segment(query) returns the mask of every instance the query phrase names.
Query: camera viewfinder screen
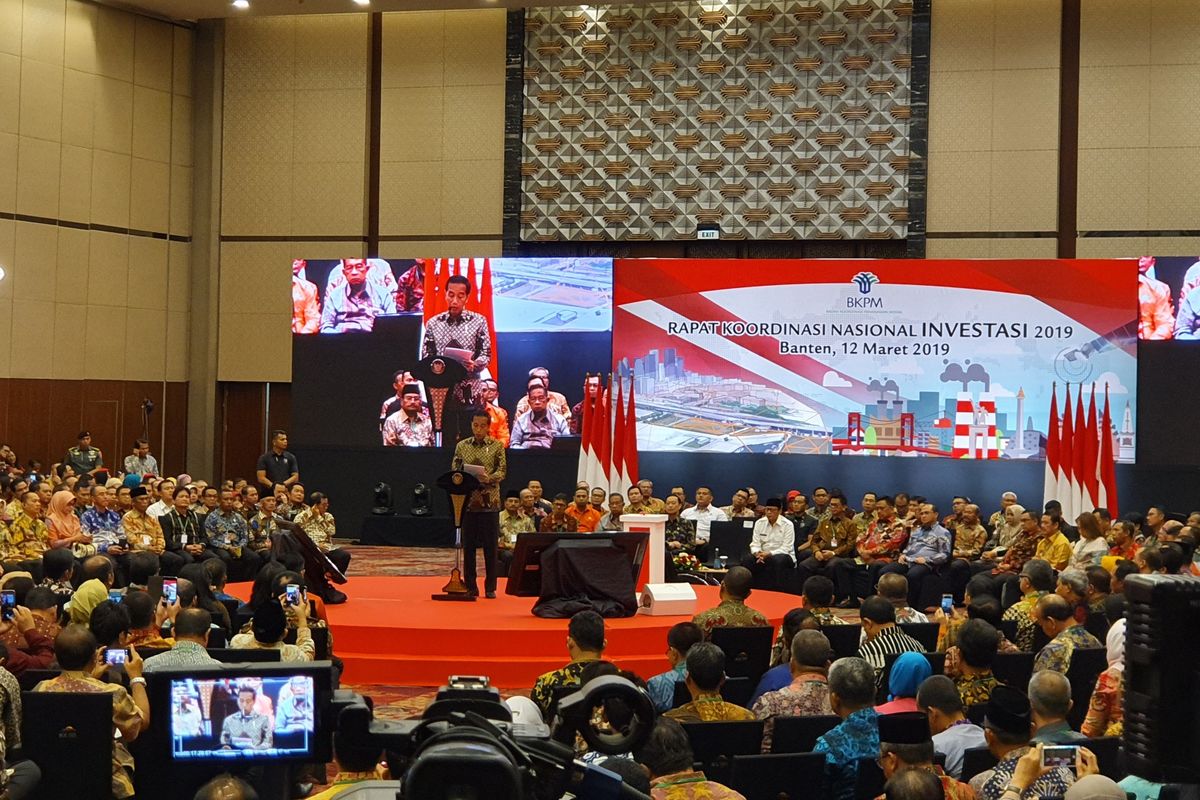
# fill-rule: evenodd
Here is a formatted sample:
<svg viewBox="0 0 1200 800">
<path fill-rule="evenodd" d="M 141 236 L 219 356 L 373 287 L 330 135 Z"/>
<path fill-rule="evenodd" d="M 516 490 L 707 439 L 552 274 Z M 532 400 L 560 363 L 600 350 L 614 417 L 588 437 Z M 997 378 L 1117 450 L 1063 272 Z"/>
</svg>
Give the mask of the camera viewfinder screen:
<svg viewBox="0 0 1200 800">
<path fill-rule="evenodd" d="M 308 755 L 313 751 L 315 730 L 314 687 L 312 676 L 282 676 L 215 679 L 180 678 L 171 681 L 171 713 L 170 728 L 172 756 L 175 760 L 211 761 L 216 760 L 249 761 L 297 759 Z"/>
</svg>

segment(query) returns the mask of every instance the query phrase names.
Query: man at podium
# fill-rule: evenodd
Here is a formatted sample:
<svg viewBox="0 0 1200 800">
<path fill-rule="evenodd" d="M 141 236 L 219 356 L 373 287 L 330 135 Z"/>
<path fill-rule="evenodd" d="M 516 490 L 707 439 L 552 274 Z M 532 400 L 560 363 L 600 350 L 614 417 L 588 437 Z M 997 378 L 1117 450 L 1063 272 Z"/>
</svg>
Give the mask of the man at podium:
<svg viewBox="0 0 1200 800">
<path fill-rule="evenodd" d="M 471 596 L 478 596 L 476 549 L 482 546 L 485 562 L 485 597 L 495 599 L 497 586 L 496 567 L 497 543 L 499 534 L 500 484 L 506 476 L 506 460 L 504 447 L 499 441 L 488 436 L 490 418 L 485 410 L 479 409 L 473 415 L 471 423 L 472 437 L 457 442 L 451 468 L 462 470 L 476 477 L 482 485 L 468 496 L 464 510 L 461 527 L 464 562 L 464 580 Z"/>
</svg>

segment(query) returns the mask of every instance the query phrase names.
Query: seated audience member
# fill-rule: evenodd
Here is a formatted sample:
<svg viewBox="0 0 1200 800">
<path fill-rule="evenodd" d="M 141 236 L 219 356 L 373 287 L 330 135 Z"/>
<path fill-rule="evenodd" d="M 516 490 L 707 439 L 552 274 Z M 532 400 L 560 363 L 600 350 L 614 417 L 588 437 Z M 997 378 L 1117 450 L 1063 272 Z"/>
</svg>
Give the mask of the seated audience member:
<svg viewBox="0 0 1200 800">
<path fill-rule="evenodd" d="M 646 513 L 650 513 L 654 514 L 665 513 L 665 499 L 659 499 L 653 495 L 654 486 L 652 481 L 645 478 L 637 480 L 637 485 L 642 496 L 643 506 L 646 509 Z"/>
<path fill-rule="evenodd" d="M 3 665 L 6 670 L 14 675 L 19 676 L 29 669 L 46 669 L 54 659 L 53 640 L 38 630 L 38 620 L 28 608 L 19 605 L 14 608 L 12 622 L 0 623 L 0 629 L 3 633 L 3 643 L 7 653 Z"/>
<path fill-rule="evenodd" d="M 684 682 L 687 673 L 686 656 L 692 646 L 704 640 L 704 632 L 693 622 L 682 622 L 674 625 L 668 630 L 666 658 L 672 669 L 649 678 L 647 682 L 647 690 L 656 710 L 660 713 L 672 709 L 676 684 Z"/>
<path fill-rule="evenodd" d="M 835 585 L 830 579 L 819 575 L 805 579 L 802 589 L 804 601 L 804 608 L 810 611 L 819 626 L 847 624 L 830 609 L 834 599 Z"/>
<path fill-rule="evenodd" d="M 685 722 L 701 722 L 751 720 L 756 717 L 749 710 L 723 700 L 719 691 L 725 680 L 725 653 L 717 646 L 709 642 L 700 642 L 690 647 L 686 659 L 686 685 L 692 700 L 683 706 L 667 711 L 664 715 Z"/>
<path fill-rule="evenodd" d="M 1139 574 L 1152 574 L 1161 572 L 1163 566 L 1161 552 L 1157 545 L 1144 545 L 1134 557 L 1134 562 L 1138 567 Z"/>
<path fill-rule="evenodd" d="M 827 674 L 832 657 L 832 653 L 828 639 L 822 632 L 813 630 L 801 630 L 791 639 L 789 668 L 792 681 L 785 687 L 764 693 L 752 703 L 752 712 L 756 718 L 765 720 L 762 753 L 770 753 L 773 738 L 774 718 L 781 716 L 817 716 L 834 714 L 830 704 Z"/>
<path fill-rule="evenodd" d="M 42 513 L 41 499 L 36 492 L 26 491 L 20 498 L 21 506 L 15 510 L 8 508 L 14 517 L 6 526 L 0 525 L 0 558 L 6 569 L 18 564 L 24 569 L 29 562 L 40 561 L 42 555 L 49 547 L 49 532 L 45 522 L 41 519 Z"/>
<path fill-rule="evenodd" d="M 645 514 L 649 513 L 643 502 L 640 488 L 635 485 L 627 489 L 627 499 L 626 514 Z"/>
<path fill-rule="evenodd" d="M 104 557 L 92 557 L 98 559 L 109 569 L 104 577 L 86 578 L 80 585 L 71 599 L 68 609 L 70 622 L 85 625 L 89 623 L 91 614 L 96 606 L 108 599 L 108 593 L 112 583 L 112 572 L 110 563 Z M 87 565 L 94 563 L 91 558 L 85 564 L 85 578 Z"/>
<path fill-rule="evenodd" d="M 239 633 L 230 640 L 229 647 L 235 649 L 279 649 L 281 661 L 290 662 L 312 661 L 315 656 L 315 646 L 308 626 L 307 615 L 296 607 L 288 606 L 286 612 L 282 603 L 263 603 L 255 612 L 252 623 L 252 633 Z M 297 630 L 296 644 L 285 644 L 284 640 L 290 622 Z"/>
<path fill-rule="evenodd" d="M 217 558 L 216 553 L 207 548 L 207 538 L 203 522 L 198 514 L 190 508 L 191 496 L 187 488 L 179 488 L 174 493 L 172 509 L 158 518 L 166 544 L 166 550 L 171 556 L 170 561 L 164 560 L 163 566 L 168 574 L 177 574 L 177 570 L 185 564 Z"/>
<path fill-rule="evenodd" d="M 1019 648 L 1007 639 L 1001 629 L 1001 616 L 999 602 L 996 598 L 982 593 L 977 597 L 973 597 L 962 624 L 975 618 L 987 623 L 997 632 L 997 643 L 996 652 L 1001 653 L 1019 652 Z M 946 648 L 946 658 L 942 673 L 956 680 L 962 675 L 962 654 L 958 642 L 958 632 L 954 637 L 955 644 Z M 959 625 L 957 631 L 961 631 L 963 625 Z M 974 663 L 978 664 L 978 657 Z"/>
<path fill-rule="evenodd" d="M 710 526 L 713 521 L 725 521 L 729 519 L 722 509 L 712 505 L 713 495 L 711 488 L 704 486 L 699 486 L 695 492 L 696 505 L 686 508 L 681 514 L 681 518 L 696 523 L 696 540 L 698 545 L 707 543 L 710 537 Z"/>
<path fill-rule="evenodd" d="M 890 602 L 878 595 L 864 599 L 861 610 L 861 618 L 865 640 L 860 647 L 859 656 L 869 662 L 875 670 L 877 677 L 881 675 L 887 655 L 908 652 L 925 653 L 925 648 L 921 643 L 905 633 L 896 624 L 896 609 Z"/>
<path fill-rule="evenodd" d="M 741 518 L 754 519 L 756 515 L 753 508 L 749 507 L 749 491 L 745 488 L 739 488 L 733 493 L 730 505 L 721 508 L 727 518 L 732 520 Z"/>
<path fill-rule="evenodd" d="M 1111 591 L 1111 581 L 1112 577 L 1108 570 L 1101 566 L 1088 567 L 1085 573 L 1088 583 L 1086 601 L 1090 613 L 1106 613 L 1106 604 Z"/>
<path fill-rule="evenodd" d="M 1009 607 L 1013 602 L 1011 585 L 1016 585 L 1026 563 L 1034 558 L 1040 538 L 1038 518 L 1031 511 L 1022 511 L 1019 521 L 1020 527 L 1001 559 L 994 566 L 992 573 L 1000 587 L 999 597 L 1003 606 Z"/>
<path fill-rule="evenodd" d="M 1019 586 L 1023 597 L 1006 610 L 1002 616 L 1002 621 L 1016 621 L 1017 629 L 1015 644 L 1024 652 L 1032 651 L 1038 625 L 1034 620 L 1033 612 L 1040 599 L 1054 591 L 1056 584 L 1055 572 L 1048 562 L 1042 559 L 1031 559 L 1020 569 Z"/>
<path fill-rule="evenodd" d="M 174 618 L 179 608 L 178 601 L 169 606 L 157 601 L 147 591 L 128 591 L 122 604 L 128 609 L 130 621 L 130 630 L 126 645 L 131 647 L 170 648 L 174 646 L 174 638 L 161 636 L 163 625 Z"/>
<path fill-rule="evenodd" d="M 15 676 L 6 669 L 0 668 L 0 796 L 7 800 L 22 800 L 30 794 L 40 780 L 41 773 L 33 761 L 25 760 L 14 763 L 6 763 L 7 756 L 22 747 L 22 700 L 21 687 Z M 0 667 L 4 667 L 5 648 L 0 645 Z"/>
<path fill-rule="evenodd" d="M 750 554 L 742 564 L 752 572 L 755 582 L 772 590 L 781 590 L 785 585 L 786 577 L 795 566 L 794 539 L 794 527 L 791 521 L 782 516 L 782 501 L 778 498 L 771 498 L 766 501 L 764 515 L 754 523 L 750 546 Z"/>
<path fill-rule="evenodd" d="M 880 574 L 897 573 L 906 575 L 909 585 L 908 594 L 910 607 L 919 604 L 924 579 L 929 575 L 938 573 L 949 561 L 951 552 L 951 533 L 938 523 L 938 510 L 932 503 L 923 503 L 918 512 L 918 524 L 913 527 L 903 550 L 894 562 L 883 567 Z"/>
<path fill-rule="evenodd" d="M 168 568 L 170 574 L 175 574 L 183 563 L 182 559 L 174 554 L 167 553 L 165 549 L 166 542 L 158 519 L 147 513 L 150 498 L 144 487 L 138 487 L 131 491 L 134 507 L 122 517 L 122 528 L 125 534 L 129 552 L 148 551 L 158 556 Z"/>
<path fill-rule="evenodd" d="M 159 481 L 152 482 L 153 492 L 153 501 L 146 511 L 148 515 L 158 518 L 169 511 L 173 506 L 173 498 L 177 483 L 170 478 Z"/>
<path fill-rule="evenodd" d="M 857 540 L 857 531 L 851 518 L 847 516 L 845 498 L 840 494 L 829 495 L 825 515 L 809 512 L 818 519 L 818 524 L 808 542 L 807 549 L 796 553 L 799 560 L 797 567 L 798 578 L 802 586 L 809 577 L 816 575 L 831 577 L 836 581 L 836 594 L 842 597 L 844 605 L 850 605 L 854 595 L 852 583 L 855 544 Z"/>
<path fill-rule="evenodd" d="M 608 511 L 601 517 L 599 525 L 599 530 L 604 531 L 619 531 L 624 529 L 620 520 L 621 515 L 625 512 L 625 502 L 624 495 L 619 492 L 612 492 L 608 498 Z"/>
<path fill-rule="evenodd" d="M 42 556 L 42 581 L 39 585 L 49 589 L 56 595 L 60 608 L 68 602 L 75 589 L 71 582 L 75 569 L 75 558 L 69 550 L 48 550 Z"/>
<path fill-rule="evenodd" d="M 564 513 L 576 521 L 576 531 L 581 532 L 594 532 L 598 530 L 601 514 L 590 506 L 589 493 L 587 487 L 580 487 L 575 490 L 574 497 L 574 502 L 567 506 Z"/>
<path fill-rule="evenodd" d="M 149 551 L 138 551 L 130 555 L 128 563 L 129 567 L 129 577 L 128 590 L 146 590 L 152 577 L 160 574 L 160 562 L 157 555 Z"/>
<path fill-rule="evenodd" d="M 1002 634 L 983 619 L 969 619 L 960 632 L 957 645 L 959 653 L 954 680 L 964 704 L 968 706 L 980 705 L 986 702 L 999 682 L 991 671 Z"/>
<path fill-rule="evenodd" d="M 983 727 L 989 750 L 998 761 L 997 767 L 968 778 L 979 800 L 1039 800 L 1043 798 L 1062 796 L 1075 779 L 1069 768 L 1057 767 L 1040 774 L 1034 773 L 1032 780 L 1022 782 L 1025 786 L 1017 786 L 1018 792 L 1008 792 L 1009 784 L 1013 782 L 1019 761 L 1029 752 L 1032 723 L 1030 704 L 1026 696 L 1018 690 L 1002 684 L 994 690 L 988 703 Z"/>
<path fill-rule="evenodd" d="M 569 425 L 568 420 L 549 407 L 546 387 L 539 385 L 531 385 L 528 391 L 529 410 L 518 415 L 513 425 L 509 447 L 513 449 L 545 449 L 550 447 L 555 438 L 569 435 Z"/>
<path fill-rule="evenodd" d="M 537 705 L 544 719 L 548 719 L 555 699 L 554 694 L 556 689 L 579 685 L 582 672 L 589 662 L 600 661 L 606 644 L 604 618 L 590 609 L 573 614 L 568 625 L 567 650 L 571 661 L 563 667 L 545 674 L 538 678 L 531 692 L 531 698 Z"/>
<path fill-rule="evenodd" d="M 1035 743 L 1048 744 L 1069 744 L 1087 738 L 1071 728 L 1066 718 L 1072 707 L 1071 686 L 1064 674 L 1045 670 L 1033 674 L 1028 685 L 1028 694 L 1035 731 L 1031 741 Z"/>
<path fill-rule="evenodd" d="M 65 548 L 79 556 L 95 555 L 96 550 L 92 542 L 92 537 L 82 530 L 79 515 L 84 512 L 76 510 L 76 497 L 69 491 L 58 491 L 51 498 L 45 520 L 50 548 L 55 549 Z M 97 491 L 107 493 L 103 486 L 96 486 L 87 491 Z"/>
<path fill-rule="evenodd" d="M 682 504 L 678 497 L 669 494 L 663 503 L 667 520 L 665 524 L 665 543 L 670 555 L 680 552 L 693 552 L 696 548 L 696 521 L 681 518 Z M 618 513 L 618 529 L 620 528 Z"/>
<path fill-rule="evenodd" d="M 48 587 L 38 586 L 29 589 L 23 596 L 19 594 L 17 600 L 18 606 L 24 607 L 30 612 L 35 629 L 51 643 L 60 631 L 58 599 Z M 24 650 L 29 647 L 27 639 L 13 622 L 2 622 L 0 626 L 0 639 L 8 648 Z M 5 588 L 10 588 L 11 584 L 5 584 Z"/>
<path fill-rule="evenodd" d="M 1085 512 L 1077 517 L 1077 524 L 1080 537 L 1072 546 L 1072 553 L 1068 564 L 1069 568 L 1083 570 L 1091 566 L 1099 566 L 1102 557 L 1108 554 L 1108 545 L 1102 533 L 1096 516 L 1092 513 Z"/>
<path fill-rule="evenodd" d="M 333 749 L 338 771 L 329 789 L 309 796 L 307 800 L 331 800 L 352 786 L 363 782 L 389 779 L 385 768 L 381 765 L 382 749 L 378 746 L 359 744 L 336 732 L 333 736 Z"/>
<path fill-rule="evenodd" d="M 386 264 L 381 267 L 367 259 L 345 259 L 330 272 L 323 299 L 320 326 L 320 333 L 341 333 L 349 331 L 371 332 L 376 317 L 397 314 L 395 295 L 397 286 L 395 278 Z"/>
<path fill-rule="evenodd" d="M 926 715 L 918 711 L 881 714 L 878 719 L 880 746 L 879 765 L 886 779 L 890 781 L 896 774 L 906 770 L 919 771 L 935 776 L 941 782 L 946 800 L 974 800 L 974 793 L 970 787 L 944 772 L 942 768 L 933 763 L 935 751 L 929 720 Z"/>
<path fill-rule="evenodd" d="M 877 595 L 888 600 L 896 608 L 896 620 L 897 624 L 922 623 L 929 623 L 927 615 L 909 606 L 908 601 L 909 592 L 907 576 L 897 573 L 886 573 L 881 575 L 876 588 Z"/>
<path fill-rule="evenodd" d="M 942 611 L 940 607 L 936 609 L 931 619 L 939 624 L 937 651 L 945 651 L 956 642 L 957 631 L 969 616 L 969 608 L 976 598 L 983 596 L 996 597 L 997 586 L 991 575 L 984 571 L 971 577 L 964 589 L 963 599 L 966 610 L 952 608 L 949 614 Z M 999 622 L 999 609 L 997 609 L 997 626 Z"/>
<path fill-rule="evenodd" d="M 858 534 L 855 547 L 858 557 L 867 568 L 869 585 L 875 586 L 884 566 L 894 561 L 906 544 L 909 536 L 909 530 L 904 521 L 896 516 L 892 498 L 885 495 L 876 499 L 874 507 L 874 517 Z M 843 601 L 842 607 L 857 609 L 859 602 L 852 592 L 850 597 Z M 853 565 L 848 563 L 843 565 L 843 569 L 853 570 Z"/>
<path fill-rule="evenodd" d="M 1090 738 L 1123 735 L 1123 715 L 1124 685 L 1123 680 L 1126 631 L 1126 619 L 1119 619 L 1109 629 L 1106 639 L 1106 657 L 1108 666 L 1098 677 L 1090 699 L 1089 708 L 1081 729 L 1083 735 Z"/>
<path fill-rule="evenodd" d="M 214 624 L 223 629 L 227 636 L 233 632 L 233 622 L 225 606 L 216 599 L 210 574 L 202 564 L 193 563 L 186 566 L 181 570 L 178 577 L 189 581 L 194 598 L 194 605 L 209 612 L 213 616 Z"/>
<path fill-rule="evenodd" d="M 532 407 L 529 394 L 529 388 L 536 382 L 545 389 L 547 397 L 547 406 L 558 415 L 569 422 L 572 418 L 572 412 L 571 407 L 564 395 L 551 389 L 550 376 L 549 371 L 544 367 L 535 367 L 528 372 L 527 394 L 519 400 L 513 416 L 519 417 L 529 411 Z"/>
<path fill-rule="evenodd" d="M 124 666 L 130 685 L 128 692 L 122 685 L 99 681 L 94 675 L 103 672 L 104 665 L 98 662 L 101 650 L 95 637 L 85 626 L 73 624 L 63 630 L 55 641 L 54 648 L 56 659 L 63 672 L 57 677 L 37 683 L 33 692 L 106 693 L 112 694 L 114 732 L 120 734 L 119 739 L 114 735 L 112 746 L 112 791 L 115 798 L 128 798 L 134 795 L 133 777 L 134 762 L 128 748 L 150 724 L 150 706 L 142 673 L 142 660 L 135 649 L 131 651 Z"/>
<path fill-rule="evenodd" d="M 710 800 L 745 800 L 741 794 L 708 779 L 703 772 L 694 769 L 694 756 L 688 736 L 680 723 L 668 717 L 659 717 L 647 740 L 634 755 L 636 761 L 643 766 L 650 777 L 652 800 L 687 800 L 691 798 Z"/>
<path fill-rule="evenodd" d="M 884 793 L 876 800 L 942 800 L 951 796 L 945 788 L 944 779 L 933 773 L 921 769 L 905 768 L 895 773 L 885 784 Z M 956 797 L 973 797 L 973 793 L 964 795 L 956 795 Z"/>
<path fill-rule="evenodd" d="M 1127 520 L 1119 520 L 1113 522 L 1111 530 L 1111 545 L 1109 554 L 1118 558 L 1132 561 L 1140 547 L 1135 537 L 1135 530 L 1133 524 Z"/>
<path fill-rule="evenodd" d="M 1073 653 L 1076 648 L 1100 648 L 1102 644 L 1077 621 L 1071 606 L 1066 600 L 1055 594 L 1048 594 L 1038 600 L 1033 612 L 1034 620 L 1050 640 L 1038 653 L 1034 661 L 1034 671 L 1053 670 L 1064 674 L 1068 671 Z"/>
<path fill-rule="evenodd" d="M 333 514 L 329 510 L 329 497 L 321 492 L 313 492 L 309 497 L 309 506 L 298 514 L 293 521 L 343 575 L 347 572 L 351 559 L 351 553 L 343 548 L 335 548 L 336 524 Z M 306 566 L 305 575 L 307 580 L 321 598 L 328 604 L 339 604 L 346 602 L 346 595 L 329 583 L 324 574 L 315 574 Z M 290 535 L 282 534 L 280 538 L 281 543 L 290 541 Z"/>
<path fill-rule="evenodd" d="M 532 533 L 538 530 L 534 518 L 521 512 L 520 493 L 514 490 L 510 490 L 506 493 L 503 510 L 499 514 L 499 535 L 497 549 L 497 558 L 501 575 L 507 575 L 509 570 L 518 535 L 522 533 Z"/>
<path fill-rule="evenodd" d="M 706 639 L 714 627 L 758 627 L 770 625 L 765 615 L 747 606 L 746 601 L 751 593 L 752 576 L 749 570 L 743 567 L 734 567 L 729 570 L 720 586 L 720 603 L 715 607 L 699 613 L 691 620 L 704 631 Z"/>
<path fill-rule="evenodd" d="M 932 673 L 930 662 L 923 654 L 910 652 L 900 654 L 894 663 L 888 677 L 888 702 L 876 706 L 876 712 L 881 715 L 887 715 L 917 711 L 916 697 L 919 687 Z"/>
<path fill-rule="evenodd" d="M 1088 582 L 1086 574 L 1082 570 L 1075 568 L 1068 568 L 1057 575 L 1056 594 L 1068 601 L 1077 617 L 1086 620 L 1086 614 L 1085 609 L 1087 604 Z"/>
<path fill-rule="evenodd" d="M 204 561 L 203 566 L 209 578 L 213 593 L 216 599 L 223 604 L 227 601 L 240 602 L 242 601 L 226 592 L 227 578 L 227 570 L 223 562 L 218 558 L 212 558 Z"/>
<path fill-rule="evenodd" d="M 1068 565 L 1072 554 L 1071 543 L 1063 532 L 1061 518 L 1053 514 L 1047 513 L 1042 515 L 1040 526 L 1040 537 L 1035 552 L 1035 557 L 1044 559 L 1049 562 L 1054 569 L 1063 571 Z"/>
<path fill-rule="evenodd" d="M 928 716 L 935 751 L 944 755 L 946 772 L 957 779 L 962 779 L 963 756 L 965 749 L 987 746 L 983 729 L 966 718 L 960 694 L 952 680 L 942 675 L 934 675 L 927 679 L 917 692 L 917 708 Z"/>
<path fill-rule="evenodd" d="M 228 574 L 237 580 L 252 580 L 261 563 L 260 557 L 248 547 L 248 527 L 245 518 L 235 510 L 235 492 L 231 490 L 221 491 L 218 508 L 205 517 L 204 527 L 208 542 L 208 548 L 226 563 Z"/>
<path fill-rule="evenodd" d="M 815 630 L 819 628 L 811 613 L 805 608 L 794 608 L 786 614 L 772 648 L 768 671 L 764 673 L 751 697 L 751 703 L 767 691 L 774 691 L 788 686 L 792 680 L 792 675 L 790 670 L 791 642 L 797 632 L 804 628 Z"/>
<path fill-rule="evenodd" d="M 420 387 L 414 382 L 403 386 L 400 392 L 401 404 L 399 409 L 387 416 L 382 426 L 382 442 L 385 447 L 434 447 L 434 435 L 432 421 L 422 406 Z"/>
<path fill-rule="evenodd" d="M 567 513 L 568 499 L 566 495 L 562 493 L 555 495 L 552 506 L 552 511 L 543 518 L 539 526 L 539 531 L 543 533 L 572 533 L 577 532 L 577 521 Z"/>
<path fill-rule="evenodd" d="M 206 648 L 211 627 L 211 616 L 208 612 L 198 608 L 185 608 L 177 612 L 173 626 L 174 642 L 170 650 L 147 658 L 144 663 L 143 670 L 147 674 L 167 667 L 186 666 L 212 666 L 221 663 L 209 655 Z"/>
<path fill-rule="evenodd" d="M 817 739 L 814 752 L 825 754 L 826 797 L 832 800 L 854 800 L 859 759 L 879 758 L 878 716 L 874 709 L 876 676 L 872 665 L 864 659 L 851 657 L 835 660 L 830 667 L 828 681 L 831 709 L 843 720 L 834 728 Z"/>
</svg>

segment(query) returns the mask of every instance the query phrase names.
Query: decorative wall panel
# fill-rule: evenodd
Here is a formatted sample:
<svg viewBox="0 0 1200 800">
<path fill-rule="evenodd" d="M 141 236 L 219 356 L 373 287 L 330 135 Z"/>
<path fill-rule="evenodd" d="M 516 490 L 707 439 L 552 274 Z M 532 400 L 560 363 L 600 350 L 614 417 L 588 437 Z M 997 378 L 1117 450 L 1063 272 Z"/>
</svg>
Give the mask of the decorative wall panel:
<svg viewBox="0 0 1200 800">
<path fill-rule="evenodd" d="M 530 8 L 525 19 L 521 234 L 522 241 L 670 240 L 695 237 L 697 223 L 717 223 L 723 239 L 840 239 L 903 238 L 907 231 L 912 3 L 908 0 L 763 0 L 735 1 L 643 5 Z"/>
</svg>

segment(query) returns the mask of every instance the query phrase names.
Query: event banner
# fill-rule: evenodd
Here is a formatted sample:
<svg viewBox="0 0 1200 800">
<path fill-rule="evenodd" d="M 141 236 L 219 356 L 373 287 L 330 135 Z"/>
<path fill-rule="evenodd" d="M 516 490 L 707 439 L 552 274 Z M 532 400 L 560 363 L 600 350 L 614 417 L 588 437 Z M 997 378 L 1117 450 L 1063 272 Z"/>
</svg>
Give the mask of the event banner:
<svg viewBox="0 0 1200 800">
<path fill-rule="evenodd" d="M 1053 392 L 1057 389 L 1060 410 L 1069 389 L 1071 408 L 1101 412 L 1107 395 L 1117 460 L 1134 460 L 1138 265 L 1135 260 L 838 260 L 617 260 L 614 267 L 613 357 L 615 369 L 634 378 L 640 451 L 815 453 L 1019 459 L 1044 459 Z"/>
</svg>

